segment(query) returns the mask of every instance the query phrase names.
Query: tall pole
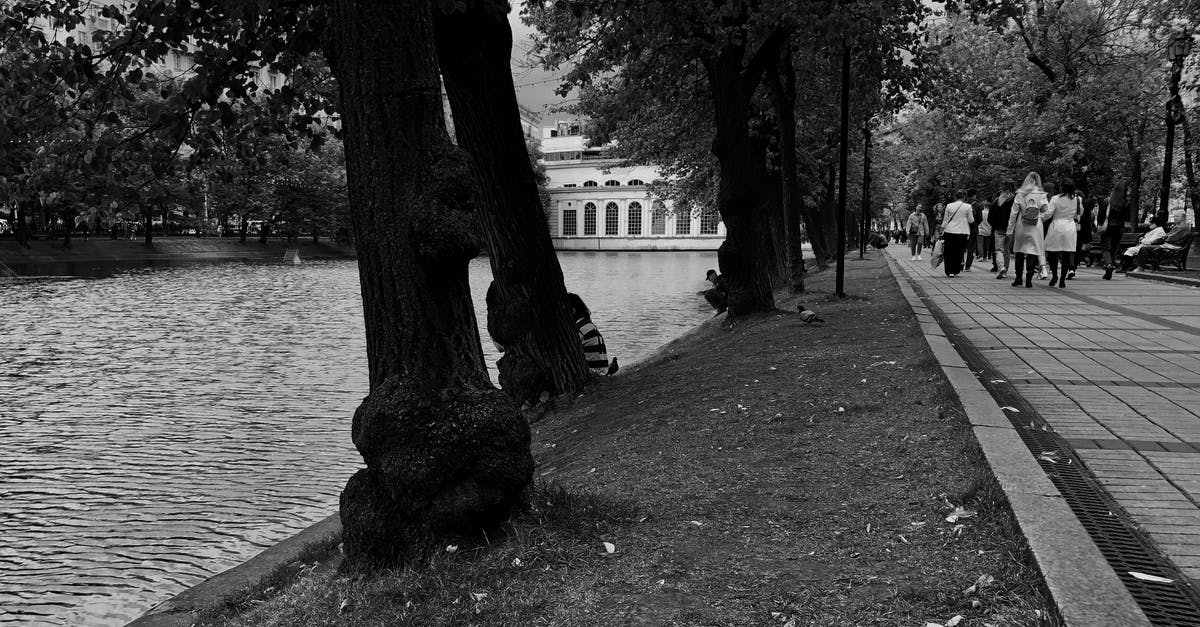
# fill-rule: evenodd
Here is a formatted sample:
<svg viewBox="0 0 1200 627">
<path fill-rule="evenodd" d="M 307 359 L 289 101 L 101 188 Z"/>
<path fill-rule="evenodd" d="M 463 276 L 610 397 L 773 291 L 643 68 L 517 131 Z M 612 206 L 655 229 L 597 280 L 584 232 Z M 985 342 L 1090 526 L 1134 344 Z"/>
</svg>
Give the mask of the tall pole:
<svg viewBox="0 0 1200 627">
<path fill-rule="evenodd" d="M 865 256 L 870 220 L 870 181 L 871 135 L 869 116 L 864 122 L 864 142 L 863 165 L 862 199 L 860 245 L 859 255 L 862 260 Z"/>
<path fill-rule="evenodd" d="M 1173 55 L 1172 62 L 1172 70 L 1170 84 L 1170 94 L 1166 107 L 1166 140 L 1162 182 L 1160 198 L 1159 214 L 1166 215 L 1168 211 L 1172 169 L 1175 126 L 1175 112 L 1176 104 L 1179 99 L 1178 93 L 1182 67 L 1184 59 L 1182 55 Z"/>
<path fill-rule="evenodd" d="M 849 91 L 850 75 L 850 49 L 848 44 L 844 42 L 843 47 L 842 82 L 841 89 L 840 149 L 840 173 L 837 224 L 837 240 L 836 293 L 838 297 L 844 297 L 844 271 L 846 240 L 846 200 L 848 156 Z"/>
</svg>

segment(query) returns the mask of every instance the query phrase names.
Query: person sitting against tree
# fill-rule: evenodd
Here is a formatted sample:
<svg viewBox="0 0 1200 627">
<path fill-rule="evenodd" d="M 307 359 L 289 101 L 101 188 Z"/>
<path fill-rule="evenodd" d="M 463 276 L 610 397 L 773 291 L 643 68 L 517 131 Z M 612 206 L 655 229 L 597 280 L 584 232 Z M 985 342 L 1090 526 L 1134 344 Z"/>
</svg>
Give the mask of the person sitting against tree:
<svg viewBox="0 0 1200 627">
<path fill-rule="evenodd" d="M 705 297 L 706 301 L 715 309 L 717 314 L 723 313 L 727 310 L 728 296 L 728 284 L 727 280 L 713 269 L 709 269 L 706 274 L 706 280 L 712 283 L 713 287 L 709 289 L 697 292 Z"/>
<path fill-rule="evenodd" d="M 580 297 L 573 293 L 567 293 L 568 303 L 572 310 L 572 315 L 575 320 L 581 344 L 588 367 L 594 374 L 605 375 L 613 375 L 618 371 L 619 365 L 615 357 L 609 362 L 606 347 L 603 337 L 590 317 L 590 311 Z"/>
</svg>

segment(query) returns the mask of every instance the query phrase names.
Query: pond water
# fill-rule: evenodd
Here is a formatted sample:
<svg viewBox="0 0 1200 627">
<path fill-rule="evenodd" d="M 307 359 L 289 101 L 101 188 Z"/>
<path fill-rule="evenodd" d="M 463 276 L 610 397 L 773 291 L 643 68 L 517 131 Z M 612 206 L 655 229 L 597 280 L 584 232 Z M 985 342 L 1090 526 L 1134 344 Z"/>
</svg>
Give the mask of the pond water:
<svg viewBox="0 0 1200 627">
<path fill-rule="evenodd" d="M 0 284 L 0 538 L 0 625 L 121 625 L 181 590 L 231 566 L 336 511 L 340 488 L 361 462 L 349 439 L 350 416 L 367 391 L 365 347 L 357 269 L 354 261 L 318 261 L 301 265 L 205 264 L 114 272 L 101 277 L 21 279 Z M 627 364 L 713 315 L 697 291 L 704 288 L 704 270 L 717 264 L 713 253 L 559 253 L 568 288 L 584 297 L 613 354 Z M 486 260 L 476 260 L 470 272 L 479 319 L 490 274 Z M 499 357 L 485 339 L 489 365 Z"/>
</svg>

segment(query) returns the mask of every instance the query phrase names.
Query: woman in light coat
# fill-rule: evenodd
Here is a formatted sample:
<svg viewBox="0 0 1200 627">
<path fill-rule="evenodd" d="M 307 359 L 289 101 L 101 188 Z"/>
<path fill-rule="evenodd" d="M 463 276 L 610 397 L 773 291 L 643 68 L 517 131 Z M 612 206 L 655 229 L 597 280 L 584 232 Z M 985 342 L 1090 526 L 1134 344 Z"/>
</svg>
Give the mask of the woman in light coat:
<svg viewBox="0 0 1200 627">
<path fill-rule="evenodd" d="M 1077 246 L 1077 234 L 1076 229 L 1082 209 L 1080 200 L 1076 197 L 1074 183 L 1068 180 L 1062 183 L 1061 192 L 1050 200 L 1048 208 L 1050 215 L 1044 245 L 1051 273 L 1050 287 L 1057 286 L 1065 289 L 1069 270 L 1073 268 L 1073 259 Z M 1060 280 L 1059 271 L 1060 260 L 1062 267 L 1062 276 Z"/>
<path fill-rule="evenodd" d="M 967 193 L 966 189 L 959 189 L 956 193 L 954 202 L 945 207 L 942 220 L 940 225 L 944 241 L 944 265 L 946 277 L 957 277 L 959 273 L 963 271 L 964 261 L 970 237 L 971 226 L 974 222 L 974 209 L 971 204 L 966 202 Z"/>
<path fill-rule="evenodd" d="M 927 219 L 921 207 L 918 206 L 916 210 L 912 211 L 907 219 L 906 226 L 907 235 L 912 257 L 911 261 L 920 261 L 924 243 L 929 234 L 929 227 Z"/>
<path fill-rule="evenodd" d="M 1032 287 L 1032 278 L 1037 269 L 1039 257 L 1044 256 L 1044 239 L 1042 223 L 1049 216 L 1047 199 L 1042 187 L 1040 176 L 1035 172 L 1030 172 L 1017 192 L 1014 200 L 1006 234 L 1012 245 L 1012 250 L 1016 257 L 1015 276 L 1012 286 L 1021 286 L 1024 271 L 1024 285 L 1028 288 Z M 1029 214 L 1036 214 L 1032 219 Z"/>
</svg>

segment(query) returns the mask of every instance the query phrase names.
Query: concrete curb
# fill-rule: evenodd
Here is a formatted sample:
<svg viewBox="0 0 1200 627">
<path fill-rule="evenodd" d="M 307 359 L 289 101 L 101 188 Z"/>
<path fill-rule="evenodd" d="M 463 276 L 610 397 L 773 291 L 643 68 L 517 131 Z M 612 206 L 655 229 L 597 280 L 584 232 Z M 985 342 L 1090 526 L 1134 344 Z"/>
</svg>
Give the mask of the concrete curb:
<svg viewBox="0 0 1200 627">
<path fill-rule="evenodd" d="M 311 545 L 342 532 L 339 514 L 334 514 L 298 533 L 263 551 L 248 561 L 216 575 L 154 607 L 141 617 L 129 623 L 126 627 L 188 627 L 193 624 L 200 612 L 217 606 L 231 595 L 258 584 L 280 567 L 297 561 L 304 550 Z"/>
<path fill-rule="evenodd" d="M 1101 553 L 1069 506 L 1035 460 L 1005 414 L 962 359 L 942 328 L 910 285 L 908 275 L 887 252 L 888 265 L 902 292 L 917 317 L 923 332 L 943 371 L 959 398 L 986 459 L 1007 497 L 1018 524 L 1028 543 L 1051 596 L 1065 624 L 1071 627 L 1139 627 L 1151 624 Z"/>
<path fill-rule="evenodd" d="M 1200 287 L 1200 280 L 1161 273 L 1142 271 L 1130 272 L 1125 274 L 1126 277 L 1140 280 L 1161 282 L 1196 287 Z"/>
</svg>

